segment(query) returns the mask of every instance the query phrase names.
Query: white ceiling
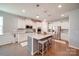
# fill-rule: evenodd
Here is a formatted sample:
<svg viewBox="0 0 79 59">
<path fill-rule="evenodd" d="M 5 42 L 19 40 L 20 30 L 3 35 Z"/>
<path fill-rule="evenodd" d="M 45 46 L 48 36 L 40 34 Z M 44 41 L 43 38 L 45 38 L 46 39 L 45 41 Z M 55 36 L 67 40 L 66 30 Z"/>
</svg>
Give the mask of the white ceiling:
<svg viewBox="0 0 79 59">
<path fill-rule="evenodd" d="M 59 3 L 48 3 L 50 4 L 46 3 L 39 3 L 40 6 L 38 7 L 36 7 L 37 3 L 25 3 L 27 4 L 23 3 L 24 4 L 20 3 L 12 4 L 14 3 L 10 4 L 0 4 L 0 10 L 11 13 L 22 16 L 34 18 L 36 19 L 36 16 L 39 15 L 39 20 L 41 20 L 45 19 L 49 21 L 50 21 L 61 18 L 61 16 L 59 15 L 67 13 L 73 10 L 79 9 L 79 4 L 77 3 L 68 3 L 70 4 L 66 3 L 60 3 L 62 6 L 62 8 L 58 8 Z M 23 9 L 26 10 L 24 14 L 22 11 Z"/>
</svg>

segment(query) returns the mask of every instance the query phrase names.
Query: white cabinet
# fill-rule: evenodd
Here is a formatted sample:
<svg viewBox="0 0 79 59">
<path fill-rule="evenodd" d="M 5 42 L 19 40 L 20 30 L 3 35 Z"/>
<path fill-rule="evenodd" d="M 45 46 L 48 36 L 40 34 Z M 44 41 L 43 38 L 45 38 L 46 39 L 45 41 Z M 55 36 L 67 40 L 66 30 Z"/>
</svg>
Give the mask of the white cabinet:
<svg viewBox="0 0 79 59">
<path fill-rule="evenodd" d="M 27 37 L 25 33 L 21 33 L 21 35 L 19 32 L 18 37 L 18 43 L 25 41 L 26 41 Z"/>
<path fill-rule="evenodd" d="M 26 24 L 24 19 L 18 18 L 18 26 L 16 27 L 21 28 L 25 28 L 25 26 Z"/>
<path fill-rule="evenodd" d="M 64 29 L 69 29 L 69 22 L 67 21 L 61 23 L 61 28 Z"/>
<path fill-rule="evenodd" d="M 41 25 L 43 26 L 41 26 L 42 28 L 43 33 L 44 32 L 48 32 L 48 22 L 47 21 L 43 21 Z"/>
<path fill-rule="evenodd" d="M 18 30 L 17 35 L 18 43 L 22 42 L 27 40 L 27 36 L 25 32 L 27 31 L 25 30 Z"/>
</svg>

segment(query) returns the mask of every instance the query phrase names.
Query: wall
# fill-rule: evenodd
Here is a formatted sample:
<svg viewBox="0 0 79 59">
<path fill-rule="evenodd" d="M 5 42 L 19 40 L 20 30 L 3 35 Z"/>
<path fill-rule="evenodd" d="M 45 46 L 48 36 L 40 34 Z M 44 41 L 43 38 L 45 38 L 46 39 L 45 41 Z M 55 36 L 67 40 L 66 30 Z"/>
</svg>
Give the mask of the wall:
<svg viewBox="0 0 79 59">
<path fill-rule="evenodd" d="M 78 10 L 72 11 L 69 15 L 70 28 L 69 34 L 70 36 L 70 46 L 74 47 L 79 49 L 79 8 Z"/>
<path fill-rule="evenodd" d="M 69 31 L 68 33 L 69 27 L 69 18 L 63 18 L 63 19 L 52 22 L 53 29 L 56 31 L 57 30 L 57 26 L 61 26 L 61 29 L 67 29 L 65 31 L 61 32 L 61 39 L 69 41 Z"/>
<path fill-rule="evenodd" d="M 16 31 L 17 27 L 17 16 L 11 15 L 11 14 L 0 11 L 0 16 L 3 16 L 3 35 L 0 35 L 0 45 L 5 45 L 3 44 L 11 43 L 15 41 L 14 36 L 14 31 Z"/>
</svg>

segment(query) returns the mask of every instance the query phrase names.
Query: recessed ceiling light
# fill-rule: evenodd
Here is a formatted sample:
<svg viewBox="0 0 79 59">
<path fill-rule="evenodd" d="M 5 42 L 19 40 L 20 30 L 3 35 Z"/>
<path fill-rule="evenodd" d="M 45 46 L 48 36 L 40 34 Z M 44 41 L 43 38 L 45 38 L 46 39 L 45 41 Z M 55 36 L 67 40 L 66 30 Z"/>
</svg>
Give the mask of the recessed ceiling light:
<svg viewBox="0 0 79 59">
<path fill-rule="evenodd" d="M 41 5 L 37 4 L 36 7 L 39 7 Z"/>
<path fill-rule="evenodd" d="M 62 6 L 63 5 L 58 5 L 58 8 L 61 8 Z"/>
<path fill-rule="evenodd" d="M 27 11 L 24 9 L 21 11 L 24 13 Z"/>
<path fill-rule="evenodd" d="M 36 17 L 37 18 L 39 18 L 38 14 Z"/>
<path fill-rule="evenodd" d="M 61 17 L 64 17 L 64 14 L 61 14 Z"/>
</svg>

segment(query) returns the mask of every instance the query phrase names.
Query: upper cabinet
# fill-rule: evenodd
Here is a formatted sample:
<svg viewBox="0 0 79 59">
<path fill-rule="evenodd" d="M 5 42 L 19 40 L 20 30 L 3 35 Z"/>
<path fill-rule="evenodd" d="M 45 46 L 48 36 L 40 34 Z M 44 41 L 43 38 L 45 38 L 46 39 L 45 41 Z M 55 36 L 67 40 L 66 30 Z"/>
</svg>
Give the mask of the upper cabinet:
<svg viewBox="0 0 79 59">
<path fill-rule="evenodd" d="M 18 26 L 16 27 L 21 28 L 26 28 L 27 24 L 29 26 L 31 26 L 36 29 L 39 27 L 41 27 L 41 22 L 35 22 L 29 19 L 26 19 L 18 18 Z"/>
<path fill-rule="evenodd" d="M 69 29 L 69 22 L 67 21 L 63 22 L 61 24 L 62 29 Z"/>
<path fill-rule="evenodd" d="M 25 19 L 19 18 L 18 19 L 18 26 L 16 27 L 21 28 L 25 28 L 26 22 L 25 24 Z"/>
<path fill-rule="evenodd" d="M 65 20 L 61 20 L 53 22 L 52 25 L 53 27 L 60 26 L 61 26 L 61 29 L 69 29 L 70 24 L 69 26 L 69 20 L 67 19 Z"/>
</svg>

